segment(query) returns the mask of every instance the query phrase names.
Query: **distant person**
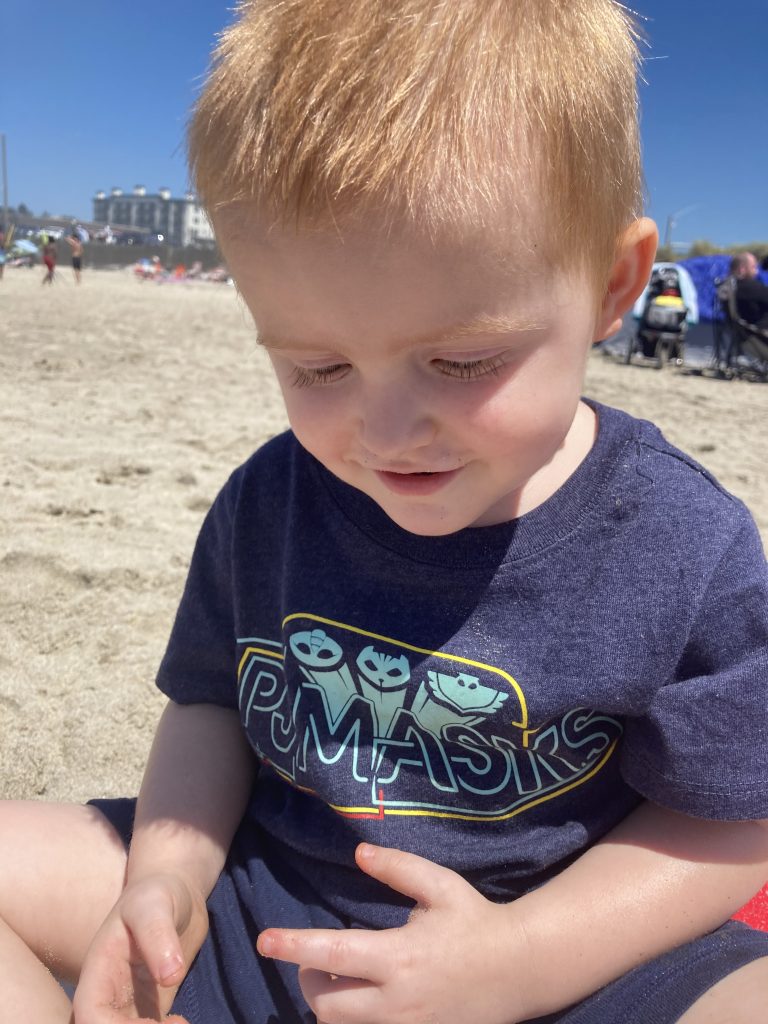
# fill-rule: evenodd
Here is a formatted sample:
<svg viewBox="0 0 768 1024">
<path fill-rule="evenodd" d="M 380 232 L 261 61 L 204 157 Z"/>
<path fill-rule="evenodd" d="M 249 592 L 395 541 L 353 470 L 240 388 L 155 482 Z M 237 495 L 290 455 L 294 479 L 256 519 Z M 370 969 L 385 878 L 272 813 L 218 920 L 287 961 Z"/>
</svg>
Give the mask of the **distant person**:
<svg viewBox="0 0 768 1024">
<path fill-rule="evenodd" d="M 2 281 L 4 272 L 4 267 L 6 259 L 5 238 L 6 238 L 4 229 L 0 229 L 0 281 Z"/>
<path fill-rule="evenodd" d="M 81 284 L 82 259 L 84 248 L 82 240 L 75 230 L 71 235 L 66 237 L 67 242 L 71 248 L 71 257 L 73 273 L 77 284 Z"/>
<path fill-rule="evenodd" d="M 733 257 L 730 268 L 730 273 L 736 280 L 736 304 L 739 317 L 758 328 L 768 330 L 768 287 L 757 278 L 758 270 L 758 262 L 754 254 L 748 252 L 744 252 Z"/>
<path fill-rule="evenodd" d="M 46 236 L 47 239 L 43 248 L 43 261 L 47 271 L 42 282 L 43 285 L 47 284 L 52 285 L 55 277 L 55 270 L 58 256 L 58 252 L 55 238 L 51 236 Z"/>
</svg>

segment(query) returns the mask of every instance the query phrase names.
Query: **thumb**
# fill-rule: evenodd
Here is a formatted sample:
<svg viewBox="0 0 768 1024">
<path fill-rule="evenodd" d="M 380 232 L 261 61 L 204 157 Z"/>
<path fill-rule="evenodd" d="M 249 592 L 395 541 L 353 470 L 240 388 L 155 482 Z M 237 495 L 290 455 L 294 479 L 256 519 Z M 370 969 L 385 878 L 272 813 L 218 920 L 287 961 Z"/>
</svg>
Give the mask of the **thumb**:
<svg viewBox="0 0 768 1024">
<path fill-rule="evenodd" d="M 123 911 L 124 920 L 145 967 L 157 984 L 167 988 L 180 983 L 184 976 L 185 968 L 179 935 L 185 924 L 183 908 L 180 914 L 173 894 L 167 890 L 149 888 L 136 896 Z"/>
<path fill-rule="evenodd" d="M 178 1015 L 172 1015 L 167 1017 L 163 1017 L 163 1024 L 188 1024 L 188 1021 L 184 1018 Z M 156 1024 L 156 1020 L 153 1018 L 142 1018 L 136 1019 L 135 1024 Z M 121 1018 L 121 1024 L 124 1018 Z"/>
<path fill-rule="evenodd" d="M 427 859 L 404 851 L 363 843 L 357 847 L 355 856 L 358 867 L 367 874 L 425 907 L 431 907 L 455 903 L 457 897 L 469 886 L 458 874 Z"/>
</svg>

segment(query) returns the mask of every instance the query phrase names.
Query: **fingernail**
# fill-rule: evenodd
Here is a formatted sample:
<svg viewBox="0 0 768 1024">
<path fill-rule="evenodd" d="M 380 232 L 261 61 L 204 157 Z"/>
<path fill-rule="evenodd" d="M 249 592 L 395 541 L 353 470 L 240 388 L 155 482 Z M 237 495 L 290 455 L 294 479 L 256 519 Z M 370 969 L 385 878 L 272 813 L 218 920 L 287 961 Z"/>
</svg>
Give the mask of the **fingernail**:
<svg viewBox="0 0 768 1024">
<path fill-rule="evenodd" d="M 357 855 L 360 860 L 369 860 L 373 858 L 375 854 L 375 847 L 366 843 L 361 843 L 357 849 Z"/>
<path fill-rule="evenodd" d="M 179 955 L 175 955 L 164 960 L 160 968 L 160 983 L 168 981 L 176 975 L 183 966 L 183 960 Z"/>
<path fill-rule="evenodd" d="M 273 937 L 268 934 L 261 934 L 257 941 L 257 951 L 262 955 L 268 957 L 272 955 L 275 945 Z"/>
</svg>

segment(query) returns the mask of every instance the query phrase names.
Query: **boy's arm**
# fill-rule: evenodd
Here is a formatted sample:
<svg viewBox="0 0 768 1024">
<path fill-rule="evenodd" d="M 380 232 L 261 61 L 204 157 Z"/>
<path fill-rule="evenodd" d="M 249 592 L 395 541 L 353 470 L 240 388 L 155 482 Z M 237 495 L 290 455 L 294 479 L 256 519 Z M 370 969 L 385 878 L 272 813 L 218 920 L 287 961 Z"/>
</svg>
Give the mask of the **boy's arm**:
<svg viewBox="0 0 768 1024">
<path fill-rule="evenodd" d="M 417 901 L 417 910 L 403 928 L 380 932 L 334 932 L 269 929 L 258 938 L 261 953 L 300 964 L 304 993 L 319 1019 L 332 1020 L 341 1015 L 350 1024 L 396 1024 L 425 1019 L 449 1020 L 454 1024 L 513 1024 L 566 1008 L 638 965 L 722 924 L 762 886 L 768 873 L 768 824 L 763 822 L 712 822 L 692 818 L 646 803 L 554 879 L 508 906 L 491 905 L 455 873 L 401 851 L 363 846 L 358 851 L 358 864 L 371 875 Z"/>
<path fill-rule="evenodd" d="M 166 867 L 187 874 L 207 898 L 224 864 L 231 841 L 245 810 L 255 775 L 255 760 L 236 711 L 209 704 L 179 705 L 169 701 L 159 723 L 140 790 L 127 870 L 127 883 Z"/>
<path fill-rule="evenodd" d="M 525 931 L 529 971 L 527 991 L 531 1017 L 550 1012 L 576 1002 L 638 965 L 719 926 L 756 893 L 768 878 L 768 821 L 725 822 L 695 819 L 650 803 L 643 803 L 608 835 L 548 883 L 510 906 Z"/>
<path fill-rule="evenodd" d="M 75 1018 L 78 1024 L 100 1024 L 143 1014 L 157 1017 L 168 1010 L 177 989 L 208 932 L 205 903 L 224 864 L 232 838 L 244 812 L 255 774 L 255 762 L 235 711 L 208 704 L 179 705 L 169 702 L 159 722 L 139 796 L 123 894 L 97 935 L 86 958 L 75 998 Z"/>
</svg>

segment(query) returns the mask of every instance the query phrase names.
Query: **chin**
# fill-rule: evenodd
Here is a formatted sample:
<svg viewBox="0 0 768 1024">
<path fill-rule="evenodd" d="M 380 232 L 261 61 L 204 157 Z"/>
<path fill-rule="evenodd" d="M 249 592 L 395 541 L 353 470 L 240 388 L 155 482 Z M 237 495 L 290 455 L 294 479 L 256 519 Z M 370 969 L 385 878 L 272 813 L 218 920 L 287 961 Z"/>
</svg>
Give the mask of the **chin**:
<svg viewBox="0 0 768 1024">
<path fill-rule="evenodd" d="M 463 520 L 459 521 L 455 516 L 447 515 L 441 517 L 438 511 L 431 515 L 406 515 L 398 514 L 381 504 L 382 511 L 398 526 L 405 531 L 418 536 L 429 537 L 439 537 L 451 535 L 474 524 Z"/>
</svg>

